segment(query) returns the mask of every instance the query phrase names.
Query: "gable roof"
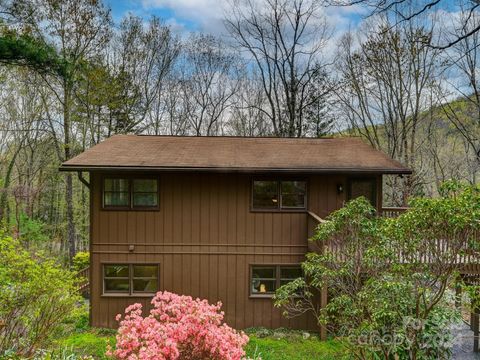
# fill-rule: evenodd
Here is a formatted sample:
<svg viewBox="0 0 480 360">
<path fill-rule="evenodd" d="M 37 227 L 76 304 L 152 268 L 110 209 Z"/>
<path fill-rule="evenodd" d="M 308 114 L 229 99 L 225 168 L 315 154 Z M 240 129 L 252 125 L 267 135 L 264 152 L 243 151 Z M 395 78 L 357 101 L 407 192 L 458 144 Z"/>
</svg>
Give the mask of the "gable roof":
<svg viewBox="0 0 480 360">
<path fill-rule="evenodd" d="M 256 171 L 279 172 L 365 172 L 376 173 L 409 174 L 411 170 L 355 137 L 333 138 L 289 138 L 213 137 L 159 136 L 129 135 L 115 135 L 62 164 L 60 170 L 66 171 L 121 170 L 174 170 L 217 171 Z"/>
</svg>

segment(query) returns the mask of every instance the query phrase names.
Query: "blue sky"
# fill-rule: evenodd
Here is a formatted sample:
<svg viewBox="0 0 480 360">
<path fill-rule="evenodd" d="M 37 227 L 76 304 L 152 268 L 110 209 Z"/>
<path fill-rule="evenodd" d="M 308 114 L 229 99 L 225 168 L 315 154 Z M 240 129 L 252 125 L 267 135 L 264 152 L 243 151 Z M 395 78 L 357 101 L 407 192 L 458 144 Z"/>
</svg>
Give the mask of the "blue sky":
<svg viewBox="0 0 480 360">
<path fill-rule="evenodd" d="M 123 16 L 130 12 L 146 19 L 153 15 L 155 15 L 163 19 L 175 29 L 180 32 L 197 31 L 202 31 L 218 35 L 222 35 L 224 31 L 222 20 L 224 13 L 224 7 L 225 1 L 219 0 L 105 0 L 106 4 L 112 9 L 112 15 L 117 24 Z M 349 8 L 329 8 L 325 10 L 331 22 L 339 32 L 349 27 L 358 23 L 360 19 L 358 8 L 353 9 Z"/>
</svg>

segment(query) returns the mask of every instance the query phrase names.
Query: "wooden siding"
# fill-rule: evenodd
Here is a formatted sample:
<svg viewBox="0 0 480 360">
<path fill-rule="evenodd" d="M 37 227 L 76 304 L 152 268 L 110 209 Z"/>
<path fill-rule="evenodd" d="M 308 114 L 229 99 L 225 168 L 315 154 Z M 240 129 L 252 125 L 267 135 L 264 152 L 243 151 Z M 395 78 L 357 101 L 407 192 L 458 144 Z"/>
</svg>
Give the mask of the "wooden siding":
<svg viewBox="0 0 480 360">
<path fill-rule="evenodd" d="M 160 289 L 207 299 L 211 302 L 222 301 L 226 322 L 235 328 L 240 329 L 255 326 L 263 326 L 271 328 L 286 327 L 304 329 L 317 329 L 312 316 L 289 319 L 282 317 L 281 310 L 274 308 L 272 299 L 249 298 L 249 265 L 254 264 L 299 264 L 307 251 L 307 227 L 308 217 L 306 212 L 251 212 L 250 207 L 251 181 L 253 176 L 248 174 L 164 173 L 159 175 L 160 202 L 158 211 L 125 211 L 103 210 L 101 206 L 101 189 L 102 173 L 91 173 L 91 180 L 91 322 L 94 327 L 116 327 L 115 315 L 122 312 L 129 304 L 139 302 L 148 308 L 151 297 L 102 296 L 102 263 L 158 263 L 160 267 Z M 310 175 L 308 179 L 308 209 L 323 218 L 344 204 L 345 192 L 337 194 L 337 183 L 346 186 L 347 175 Z M 381 177 L 378 177 L 378 190 L 381 194 Z M 134 245 L 134 251 L 129 251 L 129 245 Z"/>
</svg>

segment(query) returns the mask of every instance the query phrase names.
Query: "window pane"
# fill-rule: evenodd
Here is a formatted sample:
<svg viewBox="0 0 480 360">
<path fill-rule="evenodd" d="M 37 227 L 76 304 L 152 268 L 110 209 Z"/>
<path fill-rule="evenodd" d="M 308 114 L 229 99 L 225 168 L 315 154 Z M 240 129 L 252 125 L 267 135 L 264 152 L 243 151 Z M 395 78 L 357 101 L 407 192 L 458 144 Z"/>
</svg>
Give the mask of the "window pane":
<svg viewBox="0 0 480 360">
<path fill-rule="evenodd" d="M 252 267 L 252 277 L 253 279 L 257 278 L 270 279 L 275 279 L 276 277 L 276 271 L 275 267 Z"/>
<path fill-rule="evenodd" d="M 350 196 L 349 200 L 357 198 L 363 196 L 369 200 L 374 207 L 376 205 L 375 186 L 375 179 L 356 179 L 351 181 L 350 186 Z"/>
<path fill-rule="evenodd" d="M 127 279 L 105 279 L 105 291 L 110 292 L 129 292 L 129 280 Z"/>
<path fill-rule="evenodd" d="M 281 181 L 282 201 L 282 207 L 301 208 L 305 207 L 306 181 Z"/>
<path fill-rule="evenodd" d="M 157 192 L 157 180 L 155 179 L 136 179 L 134 180 L 133 181 L 133 191 L 136 192 Z"/>
<path fill-rule="evenodd" d="M 134 292 L 151 292 L 153 293 L 157 291 L 157 279 L 134 279 L 133 282 L 133 288 Z"/>
<path fill-rule="evenodd" d="M 121 192 L 127 192 L 129 191 L 128 186 L 128 180 L 126 179 L 118 179 L 107 178 L 104 182 L 104 190 L 106 191 Z"/>
<path fill-rule="evenodd" d="M 133 198 L 133 205 L 136 206 L 157 206 L 157 201 L 158 197 L 157 193 L 134 193 Z"/>
<path fill-rule="evenodd" d="M 129 269 L 128 265 L 105 265 L 104 268 L 104 276 L 107 277 L 129 277 Z"/>
<path fill-rule="evenodd" d="M 277 187 L 278 185 L 276 181 L 253 181 L 253 208 L 264 208 L 269 209 L 278 207 L 278 202 Z"/>
<path fill-rule="evenodd" d="M 105 192 L 104 201 L 104 205 L 107 206 L 128 206 L 129 202 L 129 193 L 127 192 Z"/>
<path fill-rule="evenodd" d="M 276 289 L 276 280 L 268 280 L 252 279 L 252 286 L 251 293 L 254 294 L 270 293 L 274 293 Z"/>
<path fill-rule="evenodd" d="M 158 267 L 155 265 L 134 265 L 133 267 L 134 277 L 157 277 L 157 273 Z"/>
<path fill-rule="evenodd" d="M 280 276 L 282 280 L 289 279 L 295 279 L 301 277 L 302 277 L 302 272 L 301 268 L 297 267 L 281 267 L 280 272 L 281 275 Z"/>
</svg>

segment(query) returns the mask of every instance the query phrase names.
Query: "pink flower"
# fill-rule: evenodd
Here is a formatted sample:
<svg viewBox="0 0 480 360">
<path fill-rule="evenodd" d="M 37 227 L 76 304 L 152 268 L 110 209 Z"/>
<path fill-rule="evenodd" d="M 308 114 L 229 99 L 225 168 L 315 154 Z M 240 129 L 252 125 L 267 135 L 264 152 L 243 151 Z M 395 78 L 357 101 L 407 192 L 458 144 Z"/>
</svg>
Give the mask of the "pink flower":
<svg viewBox="0 0 480 360">
<path fill-rule="evenodd" d="M 241 360 L 245 354 L 243 348 L 248 342 L 248 337 L 242 332 L 238 332 L 227 325 L 223 323 L 224 313 L 220 311 L 221 303 L 214 305 L 209 304 L 206 300 L 193 299 L 189 296 L 181 296 L 166 291 L 158 292 L 152 301 L 153 307 L 148 317 L 142 317 L 142 304 L 134 304 L 126 308 L 124 319 L 118 314 L 116 318 L 120 323 L 117 336 L 117 345 L 113 352 L 110 348 L 106 355 L 119 359 L 136 360 L 173 360 L 177 359 L 194 360 Z"/>
</svg>

